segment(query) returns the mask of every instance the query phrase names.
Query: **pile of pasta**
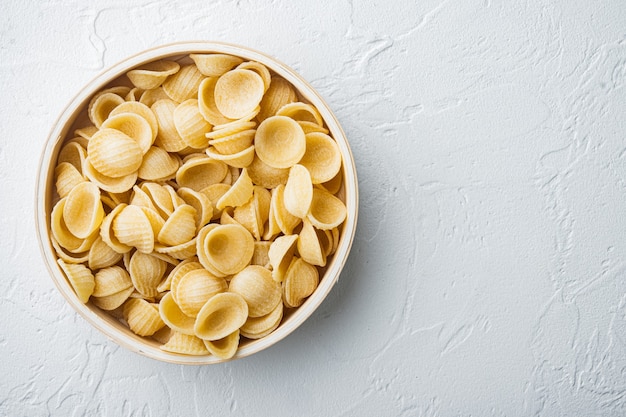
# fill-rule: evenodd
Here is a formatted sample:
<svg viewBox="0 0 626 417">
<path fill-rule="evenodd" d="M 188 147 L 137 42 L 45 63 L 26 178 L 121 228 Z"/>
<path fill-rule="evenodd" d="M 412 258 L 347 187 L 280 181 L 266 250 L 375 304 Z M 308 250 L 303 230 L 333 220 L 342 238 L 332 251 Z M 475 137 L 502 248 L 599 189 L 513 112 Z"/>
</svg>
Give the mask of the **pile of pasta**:
<svg viewBox="0 0 626 417">
<path fill-rule="evenodd" d="M 63 143 L 55 170 L 56 199 L 51 214 L 51 239 L 59 265 L 81 301 L 107 311 L 138 335 L 158 341 L 164 351 L 192 355 L 214 355 L 225 360 L 234 356 L 243 338 L 260 339 L 277 329 L 287 311 L 298 307 L 316 290 L 328 258 L 336 251 L 347 208 L 338 196 L 342 183 L 342 155 L 317 109 L 299 97 L 297 90 L 288 82 L 259 63 L 224 54 L 192 54 L 179 61 L 159 60 L 129 71 L 116 85 L 96 93 L 85 110 L 90 122 L 78 128 Z"/>
</svg>

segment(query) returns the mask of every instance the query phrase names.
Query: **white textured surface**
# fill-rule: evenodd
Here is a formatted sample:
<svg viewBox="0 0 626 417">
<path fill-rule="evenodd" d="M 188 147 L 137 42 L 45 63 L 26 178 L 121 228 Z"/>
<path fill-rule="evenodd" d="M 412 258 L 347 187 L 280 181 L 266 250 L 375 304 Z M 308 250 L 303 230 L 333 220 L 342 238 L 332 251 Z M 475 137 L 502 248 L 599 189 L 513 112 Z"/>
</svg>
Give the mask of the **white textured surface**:
<svg viewBox="0 0 626 417">
<path fill-rule="evenodd" d="M 625 416 L 626 410 L 626 3 L 615 0 L 508 1 L 480 0 L 264 2 L 240 1 L 95 1 L 64 0 L 30 1 L 11 0 L 0 2 L 0 170 L 4 191 L 0 201 L 0 252 L 4 260 L 0 275 L 0 416 L 155 416 L 184 415 L 369 416 Z M 271 349 L 239 361 L 216 366 L 188 367 L 160 363 L 119 348 L 78 317 L 57 293 L 39 255 L 33 223 L 34 180 L 43 143 L 54 120 L 81 85 L 118 60 L 154 45 L 189 39 L 225 40 L 263 50 L 296 69 L 320 91 L 337 115 L 351 142 L 360 178 L 361 210 L 354 248 L 340 280 L 320 309 L 297 331 Z"/>
</svg>

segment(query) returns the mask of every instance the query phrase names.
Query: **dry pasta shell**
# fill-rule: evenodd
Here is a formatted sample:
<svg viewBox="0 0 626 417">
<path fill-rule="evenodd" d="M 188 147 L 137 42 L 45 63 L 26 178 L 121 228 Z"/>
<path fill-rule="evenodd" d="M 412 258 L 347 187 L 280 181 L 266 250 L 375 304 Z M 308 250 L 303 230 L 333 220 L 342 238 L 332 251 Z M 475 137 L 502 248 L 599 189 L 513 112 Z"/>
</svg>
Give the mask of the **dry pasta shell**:
<svg viewBox="0 0 626 417">
<path fill-rule="evenodd" d="M 250 165 L 255 155 L 254 149 L 254 145 L 252 145 L 247 148 L 239 152 L 232 154 L 222 154 L 216 151 L 214 148 L 210 147 L 206 150 L 206 154 L 213 159 L 220 160 L 232 167 L 239 168 L 244 168 Z"/>
<path fill-rule="evenodd" d="M 180 103 L 188 99 L 197 97 L 199 86 L 204 77 L 194 64 L 182 66 L 178 72 L 163 82 L 162 87 L 166 94 L 173 100 Z"/>
<path fill-rule="evenodd" d="M 177 106 L 173 114 L 174 123 L 178 133 L 188 147 L 199 149 L 204 149 L 208 144 L 208 140 L 204 135 L 211 131 L 212 125 L 206 121 L 200 113 L 197 99 L 188 99 Z"/>
<path fill-rule="evenodd" d="M 60 198 L 66 197 L 75 186 L 86 181 L 80 172 L 76 169 L 74 165 L 68 162 L 62 162 L 55 167 L 55 187 Z"/>
<path fill-rule="evenodd" d="M 174 112 L 178 105 L 176 102 L 169 99 L 159 99 L 151 105 L 151 109 L 154 113 L 158 124 L 158 133 L 154 143 L 161 148 L 169 152 L 179 152 L 185 149 L 188 146 L 178 133 L 174 120 Z"/>
<path fill-rule="evenodd" d="M 141 117 L 147 121 L 150 127 L 152 139 L 151 142 L 154 142 L 158 133 L 158 122 L 154 113 L 148 106 L 144 104 L 137 101 L 126 101 L 118 106 L 109 114 L 109 118 L 116 115 L 123 113 L 130 113 L 135 114 Z M 130 135 L 128 136 L 135 137 Z"/>
<path fill-rule="evenodd" d="M 136 206 L 149 208 L 155 211 L 157 210 L 155 205 L 151 198 L 143 188 L 135 184 L 132 189 L 132 195 L 130 199 L 130 204 Z M 142 183 L 143 186 L 147 183 Z"/>
<path fill-rule="evenodd" d="M 242 151 L 252 145 L 256 130 L 254 129 L 248 129 L 241 131 L 228 135 L 222 136 L 216 139 L 209 140 L 208 144 L 214 147 L 216 151 L 222 154 L 233 154 Z"/>
<path fill-rule="evenodd" d="M 248 174 L 246 169 L 243 169 L 238 179 L 222 197 L 217 201 L 216 206 L 219 210 L 223 210 L 226 206 L 235 207 L 245 204 L 248 200 L 249 201 L 253 194 L 253 188 L 254 186 Z"/>
<path fill-rule="evenodd" d="M 308 212 L 312 201 L 313 187 L 308 169 L 302 165 L 298 164 L 291 167 L 287 183 L 284 189 L 283 201 L 286 210 L 295 217 L 304 218 Z"/>
<path fill-rule="evenodd" d="M 235 221 L 243 226 L 251 233 L 255 240 L 260 240 L 263 225 L 260 220 L 255 209 L 254 199 L 250 199 L 249 201 L 241 206 L 235 208 L 233 214 L 233 218 Z"/>
<path fill-rule="evenodd" d="M 199 110 L 205 120 L 214 126 L 232 122 L 233 120 L 223 115 L 217 107 L 215 101 L 215 88 L 218 78 L 216 77 L 208 77 L 201 82 L 198 92 L 198 100 Z"/>
<path fill-rule="evenodd" d="M 144 90 L 150 90 L 158 87 L 166 80 L 168 76 L 172 75 L 179 71 L 180 66 L 176 61 L 162 60 L 154 61 L 127 72 L 126 74 L 130 80 L 135 86 Z"/>
<path fill-rule="evenodd" d="M 181 164 L 180 158 L 175 154 L 170 154 L 163 149 L 152 145 L 144 156 L 142 163 L 138 170 L 138 177 L 141 179 L 153 181 L 162 181 L 175 178 L 176 173 Z"/>
<path fill-rule="evenodd" d="M 276 114 L 279 115 L 286 116 L 294 120 L 299 121 L 308 121 L 316 123 L 320 126 L 324 125 L 323 119 L 321 115 L 317 109 L 312 105 L 307 103 L 299 102 L 295 102 L 293 103 L 289 103 L 285 105 L 278 110 Z"/>
<path fill-rule="evenodd" d="M 160 100 L 166 99 L 169 100 L 169 97 L 161 87 L 158 87 L 154 89 L 146 90 L 142 93 L 140 97 L 139 102 L 151 108 L 153 104 Z"/>
<path fill-rule="evenodd" d="M 188 272 L 181 277 L 175 288 L 175 299 L 182 312 L 188 316 L 195 317 L 203 306 L 211 297 L 228 289 L 228 285 L 224 278 L 215 276 L 205 269 L 195 269 Z"/>
<path fill-rule="evenodd" d="M 259 339 L 266 336 L 275 330 L 280 324 L 283 317 L 284 308 L 282 302 L 279 302 L 273 310 L 267 314 L 259 317 L 249 317 L 240 329 L 241 335 L 249 339 Z"/>
<path fill-rule="evenodd" d="M 275 209 L 274 208 L 275 204 L 271 204 L 268 215 L 268 220 L 264 223 L 262 239 L 268 241 L 273 240 L 281 231 L 276 220 L 276 217 L 274 213 Z"/>
<path fill-rule="evenodd" d="M 268 90 L 271 85 L 272 80 L 270 72 L 264 65 L 258 62 L 254 61 L 248 61 L 242 63 L 235 68 L 238 70 L 249 70 L 254 72 L 260 76 L 263 82 L 264 88 L 264 92 Z"/>
<path fill-rule="evenodd" d="M 140 146 L 135 140 L 119 130 L 109 128 L 100 129 L 90 140 L 87 150 L 91 165 L 100 173 L 108 177 L 117 178 L 125 176 L 137 171 L 141 164 L 143 156 L 142 150 Z"/>
<path fill-rule="evenodd" d="M 111 295 L 127 289 L 134 286 L 128 273 L 124 268 L 117 266 L 110 266 L 99 270 L 94 276 L 95 282 L 95 286 L 92 295 L 95 297 L 101 297 Z"/>
<path fill-rule="evenodd" d="M 323 188 L 332 194 L 337 194 L 341 188 L 343 181 L 343 174 L 341 168 L 336 175 L 330 180 L 321 184 Z"/>
<path fill-rule="evenodd" d="M 319 281 L 319 273 L 316 267 L 308 263 L 300 258 L 294 257 L 287 271 L 282 285 L 283 293 L 283 301 L 286 307 L 294 308 L 301 306 L 304 300 L 314 292 L 318 285 Z"/>
<path fill-rule="evenodd" d="M 306 142 L 306 151 L 299 163 L 309 170 L 313 184 L 323 183 L 331 180 L 337 175 L 341 167 L 341 154 L 337 143 L 329 136 L 320 132 L 305 134 Z"/>
<path fill-rule="evenodd" d="M 298 123 L 302 128 L 305 133 L 306 134 L 316 132 L 327 134 L 329 134 L 329 130 L 324 127 L 319 125 L 315 122 L 302 120 L 297 120 Z"/>
<path fill-rule="evenodd" d="M 74 166 L 79 173 L 83 174 L 83 168 L 84 162 L 87 156 L 87 152 L 86 147 L 84 147 L 74 140 L 73 142 L 69 142 L 62 147 L 57 160 L 57 164 L 68 163 Z"/>
<path fill-rule="evenodd" d="M 301 258 L 310 264 L 322 267 L 326 266 L 326 250 L 321 246 L 318 233 L 308 219 L 304 219 L 302 228 L 299 234 L 299 237 L 297 241 L 297 248 Z M 326 236 L 322 233 L 320 234 Z"/>
<path fill-rule="evenodd" d="M 300 125 L 291 118 L 283 116 L 273 116 L 266 119 L 258 126 L 255 136 L 255 146 L 258 157 L 266 164 L 275 168 L 289 168 L 299 162 L 306 150 L 306 144 L 305 135 Z"/>
<path fill-rule="evenodd" d="M 237 351 L 239 345 L 240 335 L 239 329 L 234 331 L 234 332 L 223 338 L 214 341 L 204 340 L 203 341 L 208 351 L 213 355 L 221 359 L 229 359 L 233 357 Z"/>
<path fill-rule="evenodd" d="M 115 178 L 107 176 L 99 172 L 91 165 L 90 158 L 86 157 L 83 172 L 86 177 L 104 191 L 112 193 L 122 193 L 131 189 L 137 180 L 137 173 L 136 171 L 128 175 Z"/>
<path fill-rule="evenodd" d="M 168 352 L 186 355 L 200 356 L 209 354 L 209 352 L 206 348 L 202 340 L 196 336 L 184 334 L 176 331 L 173 331 L 171 336 L 165 345 L 160 346 L 160 349 Z"/>
<path fill-rule="evenodd" d="M 177 194 L 185 201 L 185 203 L 193 207 L 196 211 L 195 219 L 196 231 L 198 231 L 211 220 L 213 213 L 213 205 L 208 196 L 204 193 L 196 191 L 190 188 L 182 187 L 177 190 Z"/>
<path fill-rule="evenodd" d="M 99 234 L 91 247 L 88 254 L 88 265 L 90 269 L 95 270 L 112 266 L 119 262 L 122 258 L 122 254 L 118 253 L 102 240 L 102 238 Z"/>
<path fill-rule="evenodd" d="M 159 301 L 159 311 L 161 318 L 167 326 L 178 332 L 189 335 L 194 335 L 194 331 L 195 317 L 187 316 L 180 308 L 174 300 L 170 291 Z"/>
<path fill-rule="evenodd" d="M 213 54 L 190 54 L 189 56 L 194 62 L 201 73 L 206 76 L 211 77 L 218 77 L 235 67 L 244 61 L 240 58 L 231 55 L 211 53 Z"/>
<path fill-rule="evenodd" d="M 137 87 L 133 87 L 129 92 L 124 98 L 125 98 L 126 102 L 138 102 L 141 96 L 145 90 Z"/>
<path fill-rule="evenodd" d="M 254 241 L 251 234 L 241 225 L 231 224 L 226 225 L 220 225 L 210 230 L 207 234 L 202 248 L 205 253 L 206 259 L 210 266 L 223 274 L 228 275 L 235 274 L 243 269 L 250 263 L 254 250 Z"/>
<path fill-rule="evenodd" d="M 160 253 L 166 254 L 180 260 L 184 260 L 192 257 L 196 255 L 196 238 L 194 238 L 189 241 L 178 245 L 172 246 L 166 246 L 159 244 L 155 243 L 154 251 Z"/>
<path fill-rule="evenodd" d="M 326 191 L 321 189 L 314 188 L 313 193 L 313 197 L 309 214 L 306 216 L 309 220 L 317 229 L 324 230 L 332 229 L 339 226 L 346 219 L 347 211 L 345 204 L 338 198 Z"/>
<path fill-rule="evenodd" d="M 261 186 L 267 189 L 272 189 L 281 184 L 286 184 L 289 173 L 289 168 L 275 168 L 266 164 L 256 155 L 252 162 L 247 168 L 248 173 L 254 184 Z"/>
<path fill-rule="evenodd" d="M 276 113 L 280 108 L 289 103 L 296 102 L 298 98 L 296 92 L 289 82 L 282 78 L 276 76 L 271 78 L 271 83 L 264 96 L 260 104 L 261 109 L 256 119 L 261 122 L 269 117 L 276 115 Z"/>
<path fill-rule="evenodd" d="M 284 195 L 285 185 L 279 185 L 272 191 L 271 208 L 276 223 L 282 232 L 287 235 L 292 233 L 295 228 L 302 220 L 298 217 L 294 216 L 285 208 Z"/>
<path fill-rule="evenodd" d="M 261 266 L 255 265 L 249 265 L 232 278 L 229 285 L 228 291 L 240 294 L 245 300 L 248 305 L 248 315 L 251 317 L 260 317 L 272 311 L 281 300 L 281 289 L 280 284 L 273 280 L 271 271 Z"/>
<path fill-rule="evenodd" d="M 89 139 L 98 131 L 97 127 L 93 125 L 82 127 L 75 130 L 74 133 L 76 137 L 74 138 L 80 145 L 86 149 L 87 144 Z M 81 137 L 84 141 L 80 141 Z"/>
<path fill-rule="evenodd" d="M 272 276 L 275 281 L 282 282 L 285 274 L 292 260 L 298 237 L 298 235 L 288 235 L 277 237 L 271 245 L 268 252 L 269 260 L 272 267 Z"/>
<path fill-rule="evenodd" d="M 193 259 L 188 259 L 181 262 L 172 269 L 167 276 L 157 287 L 158 292 L 163 292 L 171 290 L 171 284 L 175 277 L 178 280 L 185 274 L 189 271 L 195 269 L 201 269 L 202 265 Z"/>
<path fill-rule="evenodd" d="M 154 236 L 158 236 L 166 221 L 161 217 L 157 211 L 147 207 L 141 207 L 141 211 L 142 210 L 146 216 L 149 222 Z"/>
<path fill-rule="evenodd" d="M 253 265 L 259 265 L 269 269 L 271 267 L 269 259 L 269 249 L 272 242 L 266 241 L 254 241 L 254 250 L 252 258 L 250 264 Z"/>
<path fill-rule="evenodd" d="M 197 229 L 196 226 L 196 209 L 189 205 L 183 204 L 176 208 L 174 211 L 165 222 L 157 236 L 157 239 L 160 243 L 171 246 L 175 246 L 189 241 L 194 237 Z"/>
<path fill-rule="evenodd" d="M 79 299 L 83 303 L 87 303 L 94 290 L 95 282 L 92 272 L 85 265 L 79 264 L 73 264 L 67 263 L 58 258 L 57 262 L 63 271 L 65 275 Z"/>
<path fill-rule="evenodd" d="M 260 186 L 254 186 L 253 193 L 253 199 L 258 219 L 261 225 L 268 221 L 271 202 L 271 195 L 270 191 Z"/>
<path fill-rule="evenodd" d="M 199 312 L 196 319 L 194 330 L 197 337 L 210 341 L 222 339 L 240 328 L 246 321 L 248 314 L 248 307 L 246 301 L 238 294 L 230 292 L 224 292 L 215 295 L 207 301 Z"/>
<path fill-rule="evenodd" d="M 156 297 L 158 293 L 157 287 L 162 280 L 167 268 L 167 262 L 149 254 L 136 251 L 130 258 L 128 269 L 133 285 L 142 296 L 147 297 Z"/>
<path fill-rule="evenodd" d="M 215 103 L 217 108 L 221 114 L 230 119 L 240 119 L 253 111 L 258 107 L 265 90 L 263 79 L 256 72 L 245 69 L 235 69 L 228 72 L 219 77 L 215 85 L 214 93 Z"/>
<path fill-rule="evenodd" d="M 243 125 L 252 121 L 256 117 L 260 110 L 260 106 L 257 106 L 252 110 L 248 113 L 238 119 L 232 120 L 228 122 L 219 124 L 213 126 L 214 131 L 228 131 L 238 129 Z"/>
<path fill-rule="evenodd" d="M 196 252 L 198 259 L 202 266 L 206 269 L 212 274 L 219 277 L 226 277 L 228 274 L 222 272 L 215 268 L 211 262 L 209 258 L 208 251 L 206 247 L 206 238 L 209 232 L 220 225 L 216 223 L 211 223 L 204 226 L 198 233 L 196 237 Z"/>
<path fill-rule="evenodd" d="M 117 238 L 114 233 L 112 229 L 113 221 L 122 210 L 124 210 L 127 204 L 120 204 L 113 209 L 103 220 L 100 229 L 100 236 L 103 242 L 116 252 L 122 254 L 129 252 L 132 248 L 131 246 L 121 243 Z"/>
<path fill-rule="evenodd" d="M 130 205 L 123 208 L 113 219 L 111 228 L 115 236 L 120 243 L 137 248 L 138 251 L 146 254 L 152 252 L 154 248 L 154 233 L 150 221 L 144 212 L 141 207 Z"/>
<path fill-rule="evenodd" d="M 90 235 L 88 238 L 84 239 L 78 238 L 70 232 L 65 223 L 63 214 L 67 198 L 67 197 L 58 201 L 53 208 L 51 215 L 51 229 L 52 235 L 60 247 L 72 253 L 77 254 L 88 251 L 97 236 Z"/>
<path fill-rule="evenodd" d="M 100 197 L 100 190 L 95 184 L 88 182 L 82 182 L 74 187 L 67 196 L 63 210 L 63 219 L 68 230 L 75 236 L 79 238 L 84 239 L 93 234 L 100 226 L 105 214 L 104 210 Z"/>
<path fill-rule="evenodd" d="M 124 308 L 123 312 L 125 321 L 128 323 L 130 329 L 135 333 L 141 336 L 151 336 L 158 330 L 165 326 L 159 314 L 158 307 L 145 300 L 137 298 L 129 298 L 124 304 Z"/>
<path fill-rule="evenodd" d="M 207 187 L 221 182 L 226 175 L 228 168 L 226 164 L 220 161 L 214 160 L 207 157 L 193 158 L 184 163 L 179 169 L 176 175 L 176 181 L 180 187 L 185 187 L 190 188 L 196 191 L 201 191 Z"/>
<path fill-rule="evenodd" d="M 88 106 L 88 113 L 89 119 L 98 129 L 108 117 L 111 111 L 116 107 L 124 102 L 124 99 L 119 95 L 109 92 L 104 92 L 98 94 L 92 98 Z"/>
<path fill-rule="evenodd" d="M 256 127 L 257 123 L 253 121 L 249 120 L 242 119 L 240 120 L 235 120 L 225 124 L 217 125 L 213 126 L 213 131 L 208 133 L 205 135 L 208 139 L 213 140 L 219 139 L 242 132 L 248 130 L 252 130 Z"/>
<path fill-rule="evenodd" d="M 139 187 L 151 201 L 154 208 L 163 218 L 166 218 L 172 214 L 175 208 L 174 205 L 175 202 L 172 198 L 172 194 L 168 191 L 168 187 L 154 182 L 144 182 Z"/>
<path fill-rule="evenodd" d="M 135 113 L 128 112 L 125 112 L 111 115 L 102 123 L 101 129 L 109 129 L 107 128 L 118 130 L 134 140 L 138 145 L 143 155 L 147 152 L 154 141 L 152 128 L 145 118 Z"/>
<path fill-rule="evenodd" d="M 73 253 L 69 251 L 62 247 L 54 237 L 55 236 L 51 234 L 50 239 L 53 247 L 58 257 L 67 263 L 78 264 L 82 263 L 87 262 L 89 255 L 89 251 L 78 253 Z"/>
<path fill-rule="evenodd" d="M 91 300 L 94 305 L 103 310 L 109 311 L 114 310 L 118 308 L 123 305 L 125 301 L 129 298 L 134 289 L 131 285 L 129 288 L 125 289 L 113 294 L 101 297 L 92 297 Z"/>
<path fill-rule="evenodd" d="M 217 201 L 232 187 L 228 184 L 218 183 L 220 184 L 214 184 L 208 187 L 204 188 L 201 192 L 207 196 L 211 202 L 213 207 L 213 211 L 212 220 L 220 218 L 222 210 L 217 208 Z"/>
</svg>

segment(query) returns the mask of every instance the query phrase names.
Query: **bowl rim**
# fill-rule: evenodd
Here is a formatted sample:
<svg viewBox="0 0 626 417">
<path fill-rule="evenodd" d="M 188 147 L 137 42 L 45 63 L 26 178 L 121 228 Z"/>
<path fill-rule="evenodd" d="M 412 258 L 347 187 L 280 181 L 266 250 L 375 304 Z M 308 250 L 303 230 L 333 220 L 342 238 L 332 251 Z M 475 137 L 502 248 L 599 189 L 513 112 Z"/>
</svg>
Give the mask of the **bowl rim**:
<svg viewBox="0 0 626 417">
<path fill-rule="evenodd" d="M 39 247 L 50 276 L 59 291 L 76 312 L 111 341 L 132 351 L 153 359 L 165 362 L 190 365 L 201 365 L 221 363 L 243 358 L 264 350 L 283 339 L 298 328 L 321 304 L 337 281 L 349 255 L 355 237 L 358 213 L 358 183 L 355 162 L 346 136 L 336 117 L 326 102 L 312 86 L 293 69 L 269 55 L 248 47 L 225 42 L 196 40 L 175 42 L 149 48 L 123 59 L 101 72 L 84 85 L 68 103 L 54 122 L 41 152 L 35 186 L 35 223 Z M 339 148 L 342 155 L 346 206 L 348 211 L 338 246 L 315 292 L 284 322 L 273 332 L 263 338 L 252 341 L 239 349 L 231 359 L 221 359 L 211 355 L 195 356 L 170 353 L 145 343 L 120 331 L 112 322 L 95 313 L 90 305 L 81 303 L 57 263 L 57 256 L 51 244 L 48 205 L 50 178 L 53 156 L 59 149 L 71 125 L 90 97 L 105 86 L 131 69 L 144 63 L 169 57 L 187 55 L 191 53 L 224 53 L 259 62 L 290 82 L 304 98 L 317 107 Z"/>
</svg>

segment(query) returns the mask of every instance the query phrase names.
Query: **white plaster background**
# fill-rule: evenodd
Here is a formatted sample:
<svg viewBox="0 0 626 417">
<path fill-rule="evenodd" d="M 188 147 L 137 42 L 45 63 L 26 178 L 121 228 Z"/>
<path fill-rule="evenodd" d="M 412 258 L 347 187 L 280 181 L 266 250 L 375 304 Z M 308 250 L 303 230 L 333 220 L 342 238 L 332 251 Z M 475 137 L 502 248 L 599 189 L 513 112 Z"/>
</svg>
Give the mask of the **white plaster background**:
<svg viewBox="0 0 626 417">
<path fill-rule="evenodd" d="M 618 0 L 582 0 L 270 1 L 159 1 L 3 0 L 0 4 L 0 171 L 4 191 L 0 200 L 0 412 L 1 416 L 129 416 L 214 415 L 259 416 L 626 416 L 626 3 Z M 40 257 L 33 224 L 34 184 L 40 153 L 52 123 L 79 88 L 105 68 L 127 56 L 161 43 L 197 39 L 229 41 L 263 50 L 296 69 L 318 89 L 336 113 L 349 138 L 359 172 L 361 205 L 358 230 L 349 262 L 330 296 L 303 326 L 273 348 L 245 359 L 217 366 L 189 367 L 160 363 L 119 348 L 78 317 L 57 293 Z"/>
</svg>

